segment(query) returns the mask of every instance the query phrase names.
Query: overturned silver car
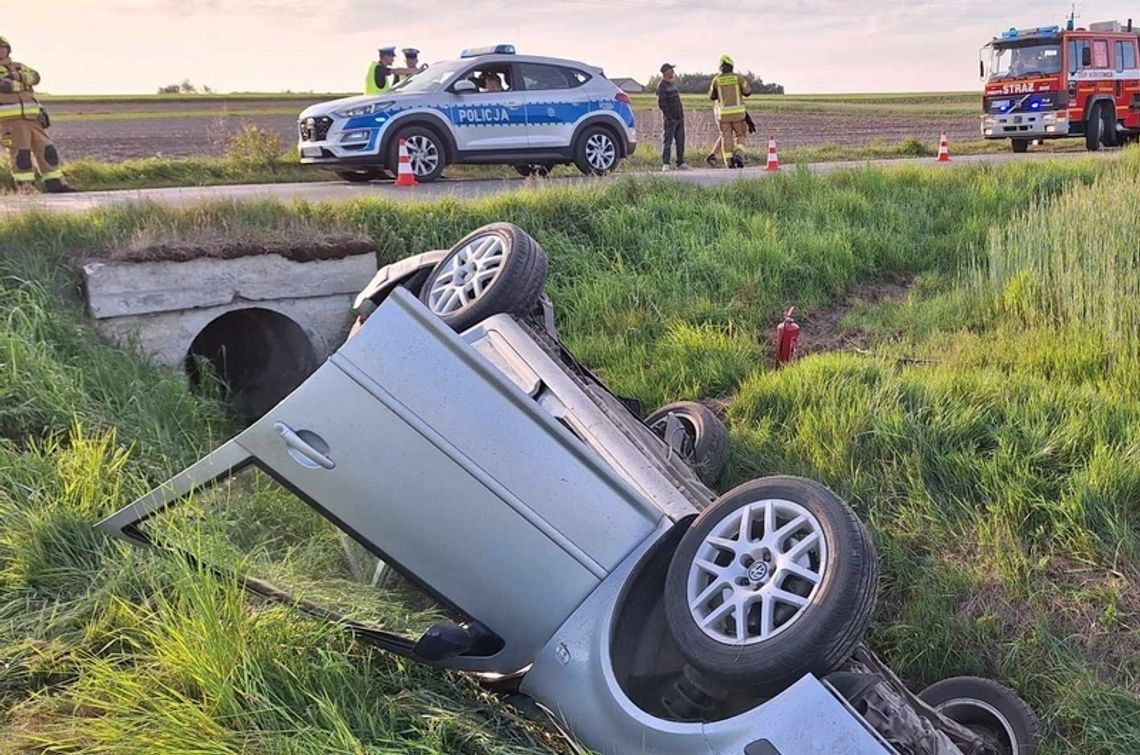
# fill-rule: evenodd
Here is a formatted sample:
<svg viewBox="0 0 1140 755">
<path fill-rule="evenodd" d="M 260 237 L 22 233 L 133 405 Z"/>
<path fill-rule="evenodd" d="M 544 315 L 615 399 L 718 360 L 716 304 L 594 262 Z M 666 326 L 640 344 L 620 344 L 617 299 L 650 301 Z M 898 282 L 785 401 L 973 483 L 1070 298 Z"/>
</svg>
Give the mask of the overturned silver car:
<svg viewBox="0 0 1140 755">
<path fill-rule="evenodd" d="M 357 301 L 362 316 L 348 341 L 296 391 L 243 432 L 180 474 L 99 524 L 104 530 L 137 544 L 175 549 L 217 568 L 240 572 L 250 590 L 336 622 L 370 643 L 414 661 L 478 674 L 490 687 L 530 696 L 597 753 L 784 755 L 812 754 L 1033 755 L 1040 735 L 1034 714 L 1012 691 L 985 679 L 947 679 L 914 696 L 861 642 L 874 607 L 878 575 L 874 545 L 866 528 L 840 498 L 817 482 L 785 476 L 750 481 L 721 495 L 713 490 L 727 457 L 728 434 L 716 414 L 700 404 L 674 404 L 643 418 L 637 403 L 614 395 L 558 341 L 550 301 L 543 295 L 548 259 L 535 240 L 514 225 L 496 224 L 475 231 L 447 251 L 429 252 L 382 270 Z M 429 596 L 401 614 L 380 594 Z"/>
</svg>

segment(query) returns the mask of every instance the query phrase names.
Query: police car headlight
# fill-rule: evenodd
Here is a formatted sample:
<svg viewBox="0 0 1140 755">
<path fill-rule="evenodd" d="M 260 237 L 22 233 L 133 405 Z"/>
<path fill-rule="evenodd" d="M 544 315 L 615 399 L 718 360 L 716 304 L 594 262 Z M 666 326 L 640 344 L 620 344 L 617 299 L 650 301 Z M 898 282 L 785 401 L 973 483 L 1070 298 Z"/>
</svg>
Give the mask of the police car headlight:
<svg viewBox="0 0 1140 755">
<path fill-rule="evenodd" d="M 392 103 L 388 102 L 380 102 L 376 103 L 371 103 L 357 106 L 338 112 L 337 115 L 344 118 L 351 118 L 369 115 L 379 112 L 388 107 Z"/>
<path fill-rule="evenodd" d="M 986 116 L 983 123 L 984 127 L 991 128 L 997 126 L 997 118 L 993 116 Z"/>
<path fill-rule="evenodd" d="M 346 132 L 341 138 L 340 142 L 352 142 L 367 141 L 370 137 L 370 130 L 355 130 L 357 131 Z"/>
</svg>

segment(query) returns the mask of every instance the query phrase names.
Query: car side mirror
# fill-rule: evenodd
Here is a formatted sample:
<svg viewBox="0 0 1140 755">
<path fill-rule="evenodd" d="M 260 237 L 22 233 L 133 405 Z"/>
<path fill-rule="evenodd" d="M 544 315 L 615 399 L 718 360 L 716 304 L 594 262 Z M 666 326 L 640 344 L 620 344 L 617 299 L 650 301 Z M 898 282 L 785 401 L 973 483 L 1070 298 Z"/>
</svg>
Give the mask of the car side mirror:
<svg viewBox="0 0 1140 755">
<path fill-rule="evenodd" d="M 1092 63 L 1092 52 L 1090 48 L 1086 47 L 1082 49 L 1082 55 L 1081 59 L 1082 63 L 1082 67 L 1091 67 Z"/>
<path fill-rule="evenodd" d="M 475 83 L 467 79 L 464 79 L 457 82 L 453 86 L 453 90 L 456 94 L 473 93 L 477 91 Z"/>
</svg>

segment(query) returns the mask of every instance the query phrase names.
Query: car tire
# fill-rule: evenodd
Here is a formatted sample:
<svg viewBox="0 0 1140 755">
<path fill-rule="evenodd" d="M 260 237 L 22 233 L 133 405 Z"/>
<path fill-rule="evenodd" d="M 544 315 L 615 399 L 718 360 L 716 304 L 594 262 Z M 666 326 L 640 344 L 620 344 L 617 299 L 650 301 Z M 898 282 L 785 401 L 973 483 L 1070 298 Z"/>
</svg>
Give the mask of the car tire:
<svg viewBox="0 0 1140 755">
<path fill-rule="evenodd" d="M 420 300 L 457 332 L 462 332 L 488 317 L 502 313 L 528 313 L 536 307 L 543 290 L 548 272 L 548 257 L 539 244 L 521 228 L 509 223 L 494 223 L 478 229 L 455 244 L 431 272 L 421 289 Z"/>
<path fill-rule="evenodd" d="M 579 137 L 574 147 L 575 164 L 582 173 L 588 175 L 604 175 L 614 171 L 621 159 L 621 149 L 613 133 L 608 129 L 598 126 L 594 126 L 585 129 Z"/>
<path fill-rule="evenodd" d="M 1120 137 L 1118 129 L 1118 123 L 1114 104 L 1106 103 L 1102 103 L 1101 109 L 1102 121 L 1102 141 L 1105 147 L 1116 147 L 1120 146 Z"/>
<path fill-rule="evenodd" d="M 541 165 L 515 164 L 511 166 L 520 176 L 527 177 L 535 176 L 541 178 L 547 177 L 551 170 L 550 166 Z"/>
<path fill-rule="evenodd" d="M 1085 129 L 1086 145 L 1086 150 L 1095 152 L 1100 149 L 1103 136 L 1103 117 L 1101 113 L 1101 106 L 1099 103 L 1094 105 L 1087 116 Z"/>
<path fill-rule="evenodd" d="M 385 177 L 384 176 L 381 169 L 373 168 L 365 168 L 353 170 L 337 170 L 333 172 L 342 180 L 352 183 L 365 183 Z"/>
<path fill-rule="evenodd" d="M 859 645 L 875 605 L 878 574 L 877 556 L 867 530 L 841 498 L 819 483 L 795 477 L 773 477 L 746 483 L 725 494 L 699 515 L 680 541 L 667 571 L 664 602 L 668 626 L 683 657 L 694 667 L 730 689 L 756 696 L 773 696 L 808 673 L 821 677 L 838 669 Z"/>
<path fill-rule="evenodd" d="M 399 130 L 389 143 L 387 166 L 392 173 L 398 174 L 400 141 L 404 140 L 407 144 L 411 166 L 417 182 L 428 183 L 435 181 L 441 176 L 446 165 L 447 154 L 444 142 L 436 132 L 424 126 L 409 126 Z"/>
<path fill-rule="evenodd" d="M 1028 704 L 1012 690 L 992 680 L 975 677 L 955 677 L 935 683 L 918 694 L 921 700 L 947 717 L 991 741 L 1001 755 L 1036 755 L 1041 742 L 1041 729 L 1039 720 Z"/>
<path fill-rule="evenodd" d="M 1011 139 L 1012 152 L 1019 154 L 1027 153 L 1030 145 L 1030 140 L 1026 139 L 1016 139 Z"/>
<path fill-rule="evenodd" d="M 670 447 L 679 447 L 681 456 L 706 484 L 715 485 L 721 478 L 729 456 L 729 432 L 723 421 L 709 407 L 697 402 L 677 402 L 660 408 L 645 419 L 645 424 Z M 681 436 L 672 438 L 673 444 L 667 436 L 670 416 L 675 417 L 679 425 L 675 430 Z"/>
</svg>

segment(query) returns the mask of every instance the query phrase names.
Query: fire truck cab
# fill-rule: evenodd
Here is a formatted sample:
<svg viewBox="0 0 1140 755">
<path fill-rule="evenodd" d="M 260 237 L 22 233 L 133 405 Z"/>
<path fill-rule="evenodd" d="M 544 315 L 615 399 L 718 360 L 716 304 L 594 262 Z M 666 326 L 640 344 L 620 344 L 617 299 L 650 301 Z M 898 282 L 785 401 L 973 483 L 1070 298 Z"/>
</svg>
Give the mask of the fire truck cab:
<svg viewBox="0 0 1140 755">
<path fill-rule="evenodd" d="M 1117 146 L 1140 135 L 1140 38 L 1129 19 L 1126 25 L 1115 21 L 1090 24 L 1088 28 L 1073 28 L 1072 20 L 1065 29 L 1059 26 L 1008 30 L 982 48 L 980 71 L 985 83 L 981 129 L 984 139 L 1010 139 L 1014 152 L 1025 152 L 1033 141 L 1084 135 L 1088 150 L 1098 150 L 1102 146 Z"/>
</svg>

